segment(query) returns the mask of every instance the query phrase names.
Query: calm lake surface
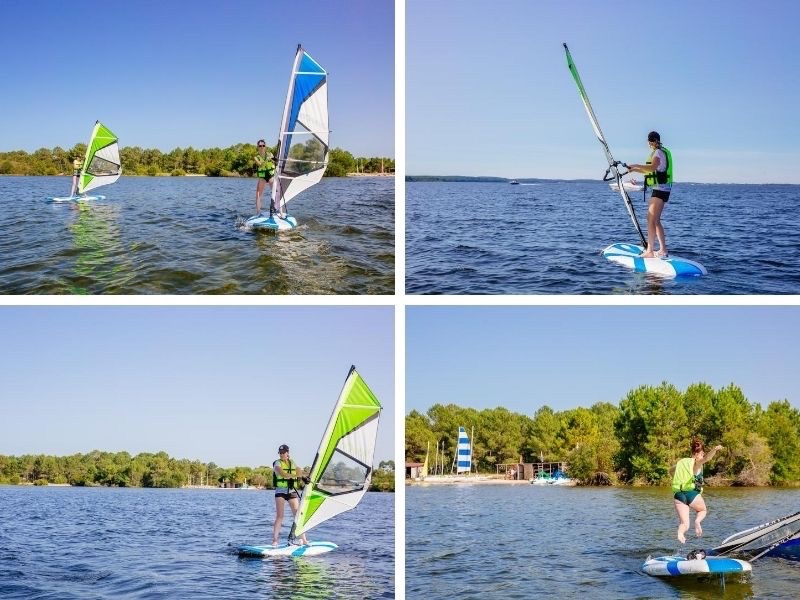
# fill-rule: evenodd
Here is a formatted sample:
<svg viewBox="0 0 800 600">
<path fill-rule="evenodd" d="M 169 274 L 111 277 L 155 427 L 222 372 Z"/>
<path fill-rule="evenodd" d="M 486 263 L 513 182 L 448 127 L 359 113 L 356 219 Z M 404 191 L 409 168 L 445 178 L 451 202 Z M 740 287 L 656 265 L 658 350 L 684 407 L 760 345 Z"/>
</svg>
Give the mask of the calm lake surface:
<svg viewBox="0 0 800 600">
<path fill-rule="evenodd" d="M 66 177 L 0 177 L 0 293 L 13 294 L 394 294 L 394 178 L 327 178 L 295 199 L 288 206 L 300 225 L 295 231 L 280 234 L 246 231 L 239 226 L 255 209 L 256 179 L 189 177 L 122 177 L 117 183 L 96 190 L 108 199 L 81 203 L 46 203 L 44 197 L 69 195 L 70 179 Z"/>
<path fill-rule="evenodd" d="M 728 581 L 723 590 L 719 581 L 681 581 L 650 577 L 638 570 L 649 554 L 654 556 L 675 553 L 680 545 L 675 538 L 677 523 L 669 489 L 577 488 L 545 487 L 522 485 L 435 485 L 406 487 L 406 599 L 472 599 L 589 598 L 593 600 L 629 598 L 797 598 L 800 588 L 800 563 L 766 557 L 755 561 L 749 582 Z M 730 534 L 800 510 L 800 490 L 705 489 L 709 514 L 704 524 L 704 538 L 686 537 L 688 549 L 712 547 Z"/>
<path fill-rule="evenodd" d="M 240 559 L 233 548 L 237 545 L 270 543 L 275 496 L 268 491 L 218 490 L 163 490 L 0 486 L 0 597 L 25 599 L 204 598 L 330 598 L 335 599 L 394 598 L 394 494 L 368 492 L 359 506 L 309 532 L 309 539 L 334 541 L 341 547 L 327 555 L 297 559 Z M 283 538 L 292 522 L 286 518 Z"/>
<path fill-rule="evenodd" d="M 535 184 L 407 182 L 406 191 L 406 291 L 411 294 L 795 294 L 800 292 L 800 230 L 793 215 L 800 200 L 800 185 L 738 185 L 676 184 L 662 217 L 670 253 L 702 263 L 709 275 L 697 278 L 671 280 L 635 272 L 606 260 L 599 253 L 612 242 L 640 243 L 620 196 L 603 182 L 544 182 Z M 641 192 L 632 195 L 639 222 L 646 234 L 646 208 Z"/>
</svg>

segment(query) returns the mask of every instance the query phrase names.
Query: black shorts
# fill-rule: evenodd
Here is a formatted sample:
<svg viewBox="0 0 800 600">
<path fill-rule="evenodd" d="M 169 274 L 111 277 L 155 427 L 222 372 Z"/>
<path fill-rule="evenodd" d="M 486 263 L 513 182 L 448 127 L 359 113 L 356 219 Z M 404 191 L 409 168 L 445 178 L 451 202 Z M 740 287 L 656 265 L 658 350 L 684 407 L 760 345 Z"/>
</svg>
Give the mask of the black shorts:
<svg viewBox="0 0 800 600">
<path fill-rule="evenodd" d="M 292 498 L 300 498 L 296 490 L 292 489 L 293 490 L 281 491 L 276 491 L 275 496 L 278 498 L 282 498 L 288 501 Z"/>
<path fill-rule="evenodd" d="M 652 192 L 651 198 L 656 198 L 661 199 L 664 203 L 668 202 L 669 197 L 671 192 L 667 191 L 657 190 L 653 189 Z"/>
</svg>

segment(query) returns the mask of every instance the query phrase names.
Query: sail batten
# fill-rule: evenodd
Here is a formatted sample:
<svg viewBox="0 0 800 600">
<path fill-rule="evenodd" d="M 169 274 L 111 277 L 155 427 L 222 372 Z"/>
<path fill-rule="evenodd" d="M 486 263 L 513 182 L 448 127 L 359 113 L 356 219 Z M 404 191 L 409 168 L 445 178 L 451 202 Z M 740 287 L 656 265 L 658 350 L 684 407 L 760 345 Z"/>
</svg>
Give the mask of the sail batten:
<svg viewBox="0 0 800 600">
<path fill-rule="evenodd" d="M 298 536 L 336 515 L 356 507 L 369 487 L 372 475 L 372 462 L 377 435 L 381 404 L 355 369 L 351 367 L 326 428 L 309 475 L 310 481 L 303 490 L 290 537 Z"/>
<path fill-rule="evenodd" d="M 273 206 L 283 208 L 285 204 L 302 192 L 320 181 L 327 166 L 329 142 L 327 82 L 327 72 L 299 45 L 291 73 L 279 134 L 279 143 L 276 152 L 276 174 L 271 193 Z"/>
<path fill-rule="evenodd" d="M 88 144 L 84 161 L 79 178 L 78 193 L 82 194 L 90 190 L 115 182 L 121 175 L 121 163 L 117 136 L 97 120 Z"/>
<path fill-rule="evenodd" d="M 617 166 L 622 164 L 615 160 L 600 127 L 599 122 L 593 109 L 566 43 L 563 44 L 566 54 L 568 67 L 578 88 L 578 90 L 593 129 L 602 146 L 609 165 L 608 173 L 612 174 L 617 184 L 617 188 L 622 198 L 631 219 L 641 239 L 643 246 L 647 246 L 646 238 L 639 224 L 631 198 L 624 188 L 621 175 Z"/>
</svg>

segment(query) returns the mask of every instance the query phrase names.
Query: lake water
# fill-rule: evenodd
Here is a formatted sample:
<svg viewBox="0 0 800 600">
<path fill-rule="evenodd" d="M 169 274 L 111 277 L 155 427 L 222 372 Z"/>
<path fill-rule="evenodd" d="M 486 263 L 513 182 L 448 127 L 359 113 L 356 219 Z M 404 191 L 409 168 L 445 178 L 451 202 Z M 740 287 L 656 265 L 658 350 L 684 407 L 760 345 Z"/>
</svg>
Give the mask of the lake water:
<svg viewBox="0 0 800 600">
<path fill-rule="evenodd" d="M 669 489 L 544 487 L 525 485 L 450 485 L 406 486 L 406 598 L 430 600 L 471 599 L 589 598 L 593 600 L 628 598 L 797 598 L 800 587 L 800 563 L 766 557 L 755 561 L 749 582 L 727 580 L 724 590 L 718 581 L 682 581 L 650 577 L 638 570 L 648 555 L 675 554 L 680 545 L 675 538 L 677 523 Z M 688 549 L 714 546 L 730 534 L 800 510 L 800 490 L 708 489 L 704 492 L 709 510 L 703 538 L 686 537 Z"/>
<path fill-rule="evenodd" d="M 97 190 L 107 200 L 79 203 L 46 203 L 44 197 L 69 195 L 69 177 L 0 177 L 0 294 L 394 294 L 394 178 L 327 178 L 292 201 L 289 207 L 301 226 L 289 233 L 246 232 L 236 225 L 254 213 L 256 179 L 189 177 L 123 177 L 114 184 Z"/>
<path fill-rule="evenodd" d="M 620 196 L 603 182 L 544 182 L 536 184 L 407 182 L 406 191 L 406 291 L 415 294 L 800 294 L 800 231 L 793 217 L 800 198 L 800 185 L 731 185 L 677 184 L 662 216 L 670 253 L 703 263 L 709 275 L 697 278 L 672 280 L 634 272 L 604 259 L 599 252 L 614 242 L 640 243 Z M 641 192 L 632 195 L 641 226 L 646 233 L 646 207 Z"/>
<path fill-rule="evenodd" d="M 216 490 L 163 490 L 0 486 L 0 598 L 85 599 L 146 598 L 192 599 L 199 598 L 330 598 L 335 599 L 394 598 L 394 494 L 369 492 L 358 507 L 331 520 L 308 533 L 309 539 L 334 541 L 341 547 L 322 556 L 299 559 L 240 559 L 233 548 L 238 544 L 269 544 L 274 513 L 274 494 L 266 491 Z M 286 517 L 284 538 L 292 521 Z"/>
</svg>

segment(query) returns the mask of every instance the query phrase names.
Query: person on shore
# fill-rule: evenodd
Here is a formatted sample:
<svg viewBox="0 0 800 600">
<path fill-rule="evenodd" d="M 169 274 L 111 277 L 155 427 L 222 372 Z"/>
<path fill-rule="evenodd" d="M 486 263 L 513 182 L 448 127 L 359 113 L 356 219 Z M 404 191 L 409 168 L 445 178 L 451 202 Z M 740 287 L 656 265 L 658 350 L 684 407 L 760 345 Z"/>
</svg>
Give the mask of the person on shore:
<svg viewBox="0 0 800 600">
<path fill-rule="evenodd" d="M 661 145 L 660 134 L 652 130 L 648 135 L 648 142 L 651 152 L 645 165 L 639 164 L 627 165 L 630 172 L 644 173 L 644 185 L 653 189 L 648 209 L 648 220 L 647 245 L 641 256 L 645 258 L 659 257 L 666 258 L 668 253 L 663 226 L 661 222 L 661 215 L 670 195 L 673 181 L 673 164 L 671 152 L 665 147 Z M 655 252 L 654 236 L 659 244 L 659 249 Z"/>
<path fill-rule="evenodd" d="M 80 157 L 77 153 L 73 155 L 72 167 L 73 165 L 72 183 L 70 197 L 76 196 L 77 191 L 79 182 L 79 178 L 81 171 L 83 162 Z"/>
<path fill-rule="evenodd" d="M 263 193 L 267 185 L 271 187 L 275 171 L 274 157 L 271 151 L 267 150 L 265 140 L 262 139 L 257 142 L 257 153 L 254 160 L 258 179 L 256 194 L 256 214 L 261 214 L 262 200 Z"/>
<path fill-rule="evenodd" d="M 273 482 L 275 489 L 275 497 L 276 515 L 273 528 L 273 536 L 272 545 L 277 546 L 279 542 L 279 537 L 284 515 L 284 501 L 289 504 L 293 515 L 296 515 L 299 505 L 299 495 L 296 488 L 296 483 L 298 479 L 307 480 L 302 471 L 289 457 L 289 447 L 283 443 L 278 449 L 279 459 L 273 462 Z M 303 534 L 299 539 L 303 545 L 309 544 L 307 538 Z"/>
<path fill-rule="evenodd" d="M 681 543 L 685 543 L 685 533 L 689 529 L 690 519 L 690 509 L 695 510 L 695 533 L 697 537 L 702 536 L 702 530 L 701 523 L 707 515 L 707 509 L 702 495 L 703 475 L 703 465 L 714 457 L 717 451 L 722 450 L 723 446 L 717 445 L 706 455 L 703 443 L 698 437 L 693 437 L 691 441 L 691 457 L 680 459 L 672 470 L 673 474 L 672 488 L 674 505 L 679 521 L 677 532 L 677 538 Z"/>
</svg>

